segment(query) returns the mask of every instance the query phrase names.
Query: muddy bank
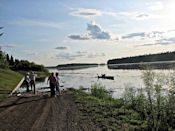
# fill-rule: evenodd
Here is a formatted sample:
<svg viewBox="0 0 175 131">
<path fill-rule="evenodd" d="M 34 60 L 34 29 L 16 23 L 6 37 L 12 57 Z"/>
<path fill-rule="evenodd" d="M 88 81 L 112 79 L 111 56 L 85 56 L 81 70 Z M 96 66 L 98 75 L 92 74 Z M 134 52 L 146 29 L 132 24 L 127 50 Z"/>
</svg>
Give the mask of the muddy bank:
<svg viewBox="0 0 175 131">
<path fill-rule="evenodd" d="M 66 91 L 68 92 L 64 92 L 62 96 L 50 98 L 49 94 L 47 93 L 37 93 L 37 95 L 29 94 L 30 93 L 26 94 L 25 93 L 18 97 L 17 96 L 9 98 L 4 101 L 0 103 L 0 130 L 7 130 L 11 131 L 16 130 L 23 130 L 21 131 L 30 130 L 39 130 L 43 131 L 45 130 L 49 131 L 51 130 L 58 131 L 87 130 L 91 131 L 94 130 L 98 130 L 100 129 L 96 126 L 95 126 L 93 122 L 82 114 L 83 113 L 78 110 L 74 101 L 75 100 L 74 96 L 71 91 Z"/>
</svg>

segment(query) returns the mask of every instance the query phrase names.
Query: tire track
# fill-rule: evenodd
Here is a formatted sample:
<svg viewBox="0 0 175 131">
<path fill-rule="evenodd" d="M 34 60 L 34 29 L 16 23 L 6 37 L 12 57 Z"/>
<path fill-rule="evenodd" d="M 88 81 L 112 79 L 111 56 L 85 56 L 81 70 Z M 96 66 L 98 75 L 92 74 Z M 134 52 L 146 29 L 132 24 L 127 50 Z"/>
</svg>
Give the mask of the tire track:
<svg viewBox="0 0 175 131">
<path fill-rule="evenodd" d="M 42 130 L 42 129 L 44 126 L 47 119 L 49 115 L 48 116 L 50 109 L 50 100 L 48 100 L 50 99 L 46 100 L 46 104 L 43 109 L 41 116 L 36 120 L 31 129 L 31 131 L 36 130 Z"/>
</svg>

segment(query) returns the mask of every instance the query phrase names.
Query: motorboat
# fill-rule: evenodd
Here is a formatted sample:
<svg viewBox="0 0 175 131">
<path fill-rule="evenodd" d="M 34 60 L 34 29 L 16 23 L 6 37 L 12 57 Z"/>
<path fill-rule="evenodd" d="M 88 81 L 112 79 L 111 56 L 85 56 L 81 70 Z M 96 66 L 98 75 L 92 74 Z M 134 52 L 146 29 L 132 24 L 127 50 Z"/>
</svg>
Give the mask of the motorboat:
<svg viewBox="0 0 175 131">
<path fill-rule="evenodd" d="M 106 76 L 105 74 L 101 74 L 103 75 L 98 76 L 98 80 L 99 78 L 106 79 L 114 80 L 114 76 Z"/>
</svg>

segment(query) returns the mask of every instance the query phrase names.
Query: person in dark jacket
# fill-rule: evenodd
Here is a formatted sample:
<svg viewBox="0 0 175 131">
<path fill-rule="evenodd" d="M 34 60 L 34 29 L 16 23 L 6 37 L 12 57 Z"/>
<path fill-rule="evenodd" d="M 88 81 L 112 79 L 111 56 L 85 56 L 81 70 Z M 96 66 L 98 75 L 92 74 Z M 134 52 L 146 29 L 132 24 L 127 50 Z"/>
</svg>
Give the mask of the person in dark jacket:
<svg viewBox="0 0 175 131">
<path fill-rule="evenodd" d="M 54 97 L 55 96 L 55 92 L 56 80 L 56 76 L 55 78 L 54 73 L 51 73 L 51 77 L 50 75 L 47 82 L 47 84 L 49 80 L 50 86 L 51 97 Z"/>
</svg>

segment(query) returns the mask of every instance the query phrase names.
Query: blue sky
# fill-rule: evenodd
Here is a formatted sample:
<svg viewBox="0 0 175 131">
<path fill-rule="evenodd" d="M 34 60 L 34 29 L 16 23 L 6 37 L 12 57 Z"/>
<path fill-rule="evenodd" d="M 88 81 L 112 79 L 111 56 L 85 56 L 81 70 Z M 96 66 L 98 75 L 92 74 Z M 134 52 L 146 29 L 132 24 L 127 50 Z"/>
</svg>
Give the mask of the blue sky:
<svg viewBox="0 0 175 131">
<path fill-rule="evenodd" d="M 153 53 L 170 51 L 174 51 L 175 47 L 175 21 L 174 14 L 175 0 L 126 0 L 123 1 L 119 0 L 77 0 L 71 1 L 73 0 L 32 0 L 28 1 L 22 0 L 0 0 L 0 27 L 4 27 L 0 31 L 0 33 L 4 33 L 0 40 L 0 45 L 3 51 L 13 55 L 16 58 L 29 60 L 39 64 L 47 65 L 53 65 L 76 62 L 99 62 L 97 63 L 105 62 L 109 59 Z"/>
</svg>

